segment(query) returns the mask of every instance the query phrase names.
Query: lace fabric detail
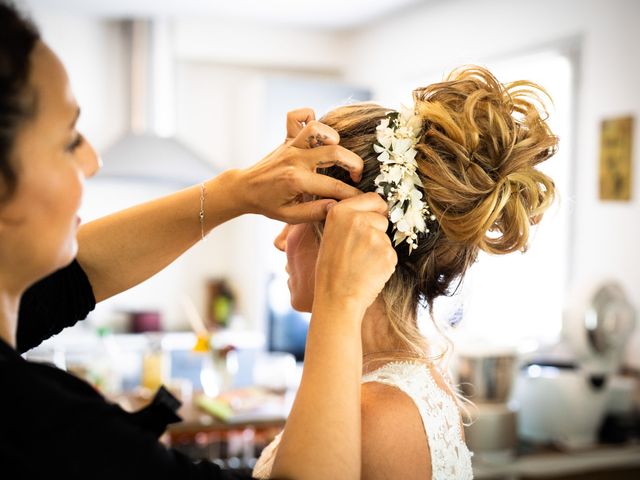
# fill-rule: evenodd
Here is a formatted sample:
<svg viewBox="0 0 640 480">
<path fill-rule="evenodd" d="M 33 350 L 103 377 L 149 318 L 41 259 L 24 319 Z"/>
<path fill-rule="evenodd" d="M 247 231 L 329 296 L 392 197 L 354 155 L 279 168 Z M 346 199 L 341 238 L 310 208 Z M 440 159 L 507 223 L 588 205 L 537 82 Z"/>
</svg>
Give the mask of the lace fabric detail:
<svg viewBox="0 0 640 480">
<path fill-rule="evenodd" d="M 429 369 L 423 364 L 410 361 L 394 361 L 362 376 L 362 383 L 377 382 L 397 387 L 412 398 L 420 413 L 425 429 L 431 453 L 432 480 L 469 480 L 473 478 L 471 459 L 473 453 L 469 451 L 462 437 L 459 409 L 449 394 L 445 393 L 436 383 Z M 253 470 L 253 477 L 259 479 L 269 479 L 282 433 L 281 431 L 268 446 L 264 449 Z"/>
<path fill-rule="evenodd" d="M 428 441 L 431 454 L 432 480 L 467 480 L 473 478 L 471 459 L 473 453 L 469 451 L 462 437 L 460 411 L 451 396 L 438 386 L 429 369 L 423 364 L 407 361 L 387 363 L 382 367 L 363 376 L 362 383 L 373 381 L 397 387 L 412 398 L 418 409 L 422 418 Z"/>
<path fill-rule="evenodd" d="M 282 435 L 283 431 L 282 431 L 275 436 L 275 437 L 262 451 L 253 469 L 252 474 L 252 478 L 265 480 L 269 479 L 271 474 Z"/>
</svg>

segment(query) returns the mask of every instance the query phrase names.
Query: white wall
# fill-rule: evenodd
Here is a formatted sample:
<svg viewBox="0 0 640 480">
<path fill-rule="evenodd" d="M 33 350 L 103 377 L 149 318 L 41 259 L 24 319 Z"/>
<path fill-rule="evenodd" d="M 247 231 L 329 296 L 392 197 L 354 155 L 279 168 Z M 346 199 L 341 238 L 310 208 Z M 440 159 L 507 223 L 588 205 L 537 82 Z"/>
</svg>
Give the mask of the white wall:
<svg viewBox="0 0 640 480">
<path fill-rule="evenodd" d="M 73 15 L 67 13 L 61 14 L 50 11 L 31 10 L 27 8 L 40 29 L 44 40 L 57 54 L 67 69 L 73 90 L 82 110 L 78 125 L 98 150 L 105 148 L 123 134 L 128 125 L 128 107 L 129 93 L 124 68 L 126 57 L 125 46 L 121 33 L 121 26 L 115 22 L 108 22 L 95 18 Z"/>
<path fill-rule="evenodd" d="M 177 76 L 177 135 L 222 168 L 242 168 L 252 164 L 268 152 L 260 140 L 261 126 L 259 122 L 263 111 L 263 83 L 261 71 L 249 67 L 221 65 L 214 60 L 188 60 L 178 57 Z M 246 216 L 233 220 L 215 230 L 207 240 L 206 250 L 208 257 L 200 256 L 199 280 L 214 276 L 210 266 L 214 263 L 221 264 L 218 275 L 226 278 L 237 296 L 239 312 L 251 327 L 261 330 L 264 320 L 265 295 L 265 267 L 261 252 L 255 247 L 260 244 L 260 219 L 255 216 Z"/>
<path fill-rule="evenodd" d="M 640 14 L 640 2 L 632 0 L 542 0 L 535 2 L 515 2 L 508 0 L 458 0 L 428 5 L 411 13 L 353 34 L 346 74 L 347 78 L 356 82 L 370 80 L 377 98 L 388 98 L 394 86 L 403 80 L 446 73 L 454 66 L 466 63 L 480 63 L 556 45 L 562 48 L 577 46 L 578 61 L 577 120 L 575 127 L 575 190 L 568 193 L 575 201 L 572 236 L 569 293 L 606 278 L 619 280 L 636 306 L 640 308 L 640 222 L 640 161 L 637 147 L 634 153 L 634 193 L 630 202 L 605 202 L 598 199 L 599 129 L 603 118 L 629 114 L 636 116 L 635 133 L 636 148 L 640 137 L 640 92 L 637 87 L 640 74 L 640 30 L 637 25 Z M 640 368 L 640 326 L 627 349 L 628 362 Z"/>
<path fill-rule="evenodd" d="M 265 26 L 257 23 L 221 22 L 211 18 L 199 19 L 185 18 L 175 21 L 175 45 L 177 58 L 213 62 L 223 65 L 252 66 L 270 70 L 282 68 L 289 71 L 295 69 L 320 72 L 340 72 L 344 60 L 345 34 L 311 29 Z"/>
<path fill-rule="evenodd" d="M 265 144 L 268 129 L 262 125 L 266 101 L 264 90 L 268 76 L 277 73 L 334 80 L 340 68 L 342 37 L 327 33 L 286 28 L 267 28 L 256 25 L 231 25 L 192 19 L 174 20 L 171 30 L 170 52 L 175 66 L 176 135 L 196 152 L 220 168 L 241 168 L 255 163 L 275 146 Z M 109 323 L 117 329 L 124 328 L 122 311 L 156 309 L 162 313 L 165 327 L 169 329 L 188 328 L 180 302 L 183 293 L 188 293 L 204 316 L 207 278 L 226 277 L 238 294 L 239 312 L 249 326 L 261 330 L 264 322 L 267 272 L 266 250 L 272 241 L 264 236 L 266 219 L 248 216 L 221 226 L 167 269 L 148 281 L 97 306 L 89 321 L 97 324 Z M 79 127 L 101 153 L 125 133 L 129 125 L 129 76 L 127 47 L 120 22 L 43 9 L 30 10 L 26 1 L 27 8 L 42 31 L 45 40 L 61 58 L 68 71 L 74 91 L 83 111 Z M 82 220 L 86 221 L 169 192 L 160 186 L 101 179 L 97 178 L 89 180 L 81 212 Z M 299 45 L 305 45 L 309 54 L 302 52 Z M 285 117 L 281 126 L 284 137 Z"/>
</svg>

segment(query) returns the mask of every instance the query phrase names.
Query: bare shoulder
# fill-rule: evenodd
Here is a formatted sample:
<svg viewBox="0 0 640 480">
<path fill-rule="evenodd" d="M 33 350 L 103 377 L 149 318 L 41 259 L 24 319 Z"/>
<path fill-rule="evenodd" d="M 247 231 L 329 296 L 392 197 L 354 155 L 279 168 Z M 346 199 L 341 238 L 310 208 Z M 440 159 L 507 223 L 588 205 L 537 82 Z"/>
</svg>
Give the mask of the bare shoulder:
<svg viewBox="0 0 640 480">
<path fill-rule="evenodd" d="M 375 382 L 362 383 L 362 405 L 361 409 L 362 421 L 362 480 L 404 479 L 408 480 L 417 479 L 423 480 L 431 477 L 431 465 L 429 448 L 420 413 L 412 399 L 398 388 Z"/>
</svg>

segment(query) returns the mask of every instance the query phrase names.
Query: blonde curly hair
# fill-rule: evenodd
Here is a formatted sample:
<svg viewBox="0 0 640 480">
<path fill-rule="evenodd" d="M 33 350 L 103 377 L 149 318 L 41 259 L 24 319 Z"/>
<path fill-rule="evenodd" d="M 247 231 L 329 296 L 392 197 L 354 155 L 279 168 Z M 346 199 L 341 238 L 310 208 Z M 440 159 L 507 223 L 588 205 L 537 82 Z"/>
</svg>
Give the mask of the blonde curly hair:
<svg viewBox="0 0 640 480">
<path fill-rule="evenodd" d="M 451 294 L 451 287 L 456 279 L 461 280 L 467 270 L 476 260 L 480 249 L 494 255 L 528 250 L 529 226 L 538 224 L 556 196 L 554 181 L 535 167 L 555 154 L 559 140 L 548 127 L 544 98 L 550 98 L 542 87 L 525 80 L 502 84 L 486 68 L 470 65 L 456 68 L 444 81 L 413 90 L 415 111 L 423 118 L 423 131 L 416 147 L 418 172 L 424 186 L 427 203 L 437 219 L 437 225 L 430 224 L 430 233 L 419 241 L 418 248 L 409 255 L 403 245 L 397 247 L 399 265 L 381 293 L 392 329 L 398 336 L 401 346 L 422 357 L 429 353 L 427 342 L 417 327 L 417 311 L 421 300 L 427 305 L 433 320 L 433 302 L 438 296 Z M 360 103 L 338 107 L 319 120 L 340 133 L 340 144 L 364 159 L 363 179 L 355 186 L 363 191 L 375 191 L 374 179 L 379 174 L 379 162 L 373 148 L 376 138 L 376 127 L 390 110 L 374 103 Z M 332 167 L 321 171 L 325 174 L 353 184 L 343 169 Z M 322 225 L 317 230 L 321 235 Z"/>
</svg>

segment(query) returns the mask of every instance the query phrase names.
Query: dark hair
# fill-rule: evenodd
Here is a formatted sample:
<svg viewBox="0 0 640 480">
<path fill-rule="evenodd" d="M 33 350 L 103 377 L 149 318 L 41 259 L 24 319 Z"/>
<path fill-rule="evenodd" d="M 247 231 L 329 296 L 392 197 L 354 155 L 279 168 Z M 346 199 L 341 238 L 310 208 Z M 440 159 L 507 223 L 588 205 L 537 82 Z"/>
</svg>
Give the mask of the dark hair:
<svg viewBox="0 0 640 480">
<path fill-rule="evenodd" d="M 12 2 L 5 0 L 0 0 L 0 201 L 8 200 L 14 193 L 17 182 L 17 176 L 15 168 L 11 161 L 11 155 L 18 129 L 27 120 L 32 117 L 35 111 L 35 97 L 29 94 L 27 86 L 29 77 L 30 57 L 32 51 L 40 38 L 40 34 L 36 26 L 29 20 L 22 16 Z"/>
</svg>

